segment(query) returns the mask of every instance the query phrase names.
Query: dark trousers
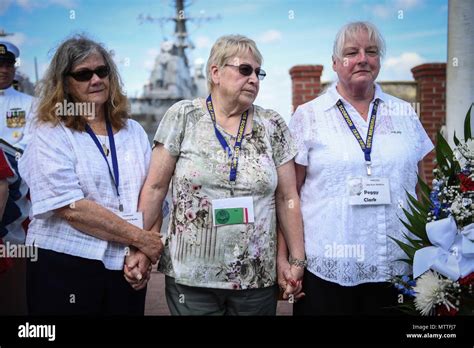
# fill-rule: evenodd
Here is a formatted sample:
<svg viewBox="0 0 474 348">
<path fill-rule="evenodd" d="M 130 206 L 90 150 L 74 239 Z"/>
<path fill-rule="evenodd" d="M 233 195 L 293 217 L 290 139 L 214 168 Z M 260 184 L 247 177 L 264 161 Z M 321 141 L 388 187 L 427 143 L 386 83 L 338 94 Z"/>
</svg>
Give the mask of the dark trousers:
<svg viewBox="0 0 474 348">
<path fill-rule="evenodd" d="M 200 287 L 187 286 L 176 283 L 174 278 L 166 276 L 165 281 L 166 288 L 165 289 L 168 306 L 172 315 L 199 316 L 209 315 L 220 316 L 276 316 L 278 288 L 276 285 L 264 288 L 254 289 L 239 290 L 204 288 Z"/>
<path fill-rule="evenodd" d="M 38 249 L 38 258 L 35 263 L 28 259 L 27 268 L 27 292 L 28 310 L 30 315 L 144 315 L 146 288 L 139 291 L 134 290 L 124 278 L 123 271 L 115 271 L 107 270 L 101 261 L 87 259 L 43 249 Z"/>
<path fill-rule="evenodd" d="M 303 298 L 294 304 L 293 315 L 361 315 L 399 315 L 402 313 L 393 308 L 397 305 L 398 295 L 397 291 L 389 282 L 367 283 L 355 286 L 342 286 L 338 284 L 321 279 L 307 270 L 305 270 L 303 281 L 303 291 L 305 295 Z"/>
<path fill-rule="evenodd" d="M 0 274 L 0 316 L 17 315 L 27 315 L 26 294 L 26 260 L 23 258 L 12 258 L 12 267 L 5 272 Z"/>
</svg>

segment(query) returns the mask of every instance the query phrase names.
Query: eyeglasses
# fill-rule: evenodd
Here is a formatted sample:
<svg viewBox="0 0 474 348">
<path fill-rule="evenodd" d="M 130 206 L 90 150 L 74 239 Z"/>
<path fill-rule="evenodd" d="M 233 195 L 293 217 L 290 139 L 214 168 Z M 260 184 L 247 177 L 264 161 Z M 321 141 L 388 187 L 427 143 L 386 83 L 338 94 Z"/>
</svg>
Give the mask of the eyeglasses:
<svg viewBox="0 0 474 348">
<path fill-rule="evenodd" d="M 258 67 L 254 70 L 252 66 L 248 64 L 243 64 L 236 66 L 238 65 L 225 64 L 225 66 L 229 66 L 238 68 L 239 69 L 239 73 L 243 75 L 244 76 L 249 76 L 255 71 L 256 74 L 259 80 L 263 80 L 266 76 L 266 72 L 262 69 Z"/>
<path fill-rule="evenodd" d="M 82 81 L 80 82 L 88 81 L 92 78 L 95 73 L 100 79 L 104 78 L 108 76 L 110 72 L 110 70 L 108 66 L 101 66 L 93 70 L 89 70 L 89 69 L 77 71 L 78 72 L 71 72 L 67 74 L 72 77 L 77 81 Z"/>
</svg>

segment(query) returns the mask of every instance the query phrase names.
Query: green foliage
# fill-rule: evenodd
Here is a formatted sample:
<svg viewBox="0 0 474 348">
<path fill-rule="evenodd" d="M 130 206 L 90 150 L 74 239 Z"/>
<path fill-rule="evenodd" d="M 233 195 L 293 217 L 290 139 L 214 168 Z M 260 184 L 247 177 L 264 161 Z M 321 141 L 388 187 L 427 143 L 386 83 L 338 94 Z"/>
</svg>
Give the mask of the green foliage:
<svg viewBox="0 0 474 348">
<path fill-rule="evenodd" d="M 473 103 L 472 105 L 471 103 L 471 107 L 470 107 L 465 119 L 464 126 L 464 140 L 467 141 L 467 140 L 472 138 L 471 123 L 471 112 Z"/>
</svg>

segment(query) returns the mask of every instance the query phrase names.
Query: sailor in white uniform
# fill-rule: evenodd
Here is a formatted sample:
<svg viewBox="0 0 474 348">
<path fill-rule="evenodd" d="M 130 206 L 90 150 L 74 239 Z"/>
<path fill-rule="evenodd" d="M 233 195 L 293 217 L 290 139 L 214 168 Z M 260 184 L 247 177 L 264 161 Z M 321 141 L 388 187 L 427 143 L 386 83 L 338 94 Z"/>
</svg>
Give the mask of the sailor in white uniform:
<svg viewBox="0 0 474 348">
<path fill-rule="evenodd" d="M 24 150 L 28 139 L 27 123 L 30 126 L 33 118 L 34 98 L 28 95 L 15 90 L 12 85 L 15 74 L 15 63 L 20 54 L 19 49 L 9 42 L 0 41 L 0 140 L 0 144 L 13 175 L 7 178 L 8 186 L 8 196 L 5 209 L 0 221 L 0 239 L 7 249 L 12 245 L 23 244 L 25 240 L 30 204 L 27 198 L 28 188 L 20 176 L 18 170 L 18 160 L 21 153 L 18 149 Z M 11 268 L 0 274 L 0 315 L 23 315 L 27 314 L 26 303 L 26 258 L 11 258 Z"/>
<path fill-rule="evenodd" d="M 27 140 L 25 133 L 26 120 L 32 118 L 34 98 L 26 94 L 19 92 L 13 88 L 12 84 L 15 76 L 15 63 L 20 54 L 18 48 L 14 45 L 5 41 L 0 41 L 0 137 L 7 142 L 16 147 L 25 148 Z"/>
</svg>

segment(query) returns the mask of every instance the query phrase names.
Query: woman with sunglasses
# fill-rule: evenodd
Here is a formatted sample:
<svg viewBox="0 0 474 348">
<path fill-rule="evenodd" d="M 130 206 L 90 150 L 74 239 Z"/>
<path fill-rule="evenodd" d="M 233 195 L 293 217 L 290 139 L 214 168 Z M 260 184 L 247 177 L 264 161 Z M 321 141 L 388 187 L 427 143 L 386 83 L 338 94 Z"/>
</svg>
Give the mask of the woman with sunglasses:
<svg viewBox="0 0 474 348">
<path fill-rule="evenodd" d="M 21 173 L 30 188 L 33 216 L 25 244 L 38 247 L 37 262 L 29 261 L 27 269 L 27 286 L 29 314 L 45 315 L 144 314 L 145 286 L 150 273 L 149 262 L 156 262 L 162 249 L 160 235 L 150 227 L 145 231 L 141 224 L 141 214 L 137 212 L 138 197 L 148 169 L 151 149 L 145 132 L 138 123 L 128 118 L 126 97 L 121 90 L 121 83 L 117 68 L 110 55 L 101 45 L 82 36 L 77 36 L 65 41 L 59 46 L 39 87 L 38 115 L 30 143 L 19 163 Z M 127 263 L 139 264 L 131 271 L 125 266 L 126 280 L 124 276 L 124 261 L 127 257 Z"/>
<path fill-rule="evenodd" d="M 287 274 L 288 283 L 285 296 L 300 290 L 304 259 L 302 224 L 296 187 L 293 159 L 296 151 L 285 122 L 277 112 L 253 105 L 265 73 L 261 67 L 262 57 L 254 41 L 238 34 L 220 37 L 212 48 L 207 65 L 208 88 L 211 94 L 205 99 L 185 100 L 175 104 L 167 111 L 156 132 L 149 173 L 141 193 L 139 207 L 144 213 L 144 225 L 147 229 L 162 218 L 160 208 L 172 178 L 172 211 L 163 254 L 158 268 L 166 275 L 166 297 L 172 315 L 275 315 L 278 291 L 276 284 L 276 232 L 277 216 L 289 246 L 292 265 Z"/>
</svg>

